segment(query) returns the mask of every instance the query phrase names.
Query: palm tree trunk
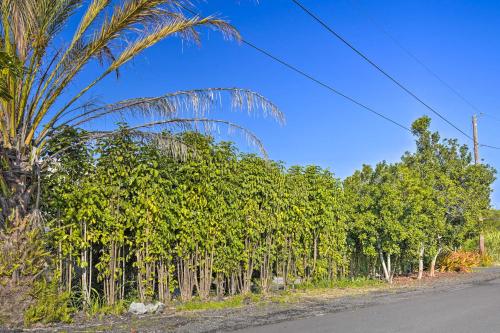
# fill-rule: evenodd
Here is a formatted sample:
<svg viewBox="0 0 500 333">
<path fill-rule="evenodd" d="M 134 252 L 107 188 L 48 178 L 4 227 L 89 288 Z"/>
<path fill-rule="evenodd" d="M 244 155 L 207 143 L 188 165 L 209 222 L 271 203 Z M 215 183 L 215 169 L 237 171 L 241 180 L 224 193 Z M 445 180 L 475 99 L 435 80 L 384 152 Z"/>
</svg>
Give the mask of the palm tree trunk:
<svg viewBox="0 0 500 333">
<path fill-rule="evenodd" d="M 0 146 L 0 187 L 1 191 L 0 200 L 0 228 L 3 232 L 7 227 L 15 228 L 30 214 L 32 209 L 31 204 L 31 200 L 33 193 L 36 188 L 34 178 L 33 168 L 29 160 L 29 156 L 15 149 L 8 149 Z"/>
<path fill-rule="evenodd" d="M 39 226 L 38 221 L 39 214 L 33 214 L 34 210 L 32 203 L 32 198 L 37 189 L 34 170 L 28 155 L 16 149 L 0 146 L 0 255 L 9 265 L 8 269 L 13 273 L 1 277 L 0 285 L 7 285 L 16 286 L 21 285 L 23 281 L 31 281 L 46 269 L 46 258 L 41 241 L 40 232 L 37 232 Z"/>
</svg>

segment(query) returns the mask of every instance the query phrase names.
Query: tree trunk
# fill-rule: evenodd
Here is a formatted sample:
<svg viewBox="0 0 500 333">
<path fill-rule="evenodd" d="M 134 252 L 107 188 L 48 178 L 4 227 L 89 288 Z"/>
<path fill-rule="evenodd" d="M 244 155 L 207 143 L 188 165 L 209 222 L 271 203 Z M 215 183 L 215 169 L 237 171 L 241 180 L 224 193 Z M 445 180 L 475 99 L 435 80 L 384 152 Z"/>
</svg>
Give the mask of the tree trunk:
<svg viewBox="0 0 500 333">
<path fill-rule="evenodd" d="M 390 260 L 390 256 L 388 253 L 387 258 L 387 264 L 382 252 L 380 251 L 379 250 L 379 255 L 383 270 L 385 279 L 388 283 L 392 284 L 391 264 Z"/>
<path fill-rule="evenodd" d="M 439 255 L 442 250 L 441 246 L 433 257 L 430 266 L 430 276 L 433 277 L 435 276 L 435 267 L 437 259 Z"/>
<path fill-rule="evenodd" d="M 188 259 L 179 258 L 177 265 L 177 271 L 179 287 L 182 301 L 187 301 L 191 300 L 193 292 L 193 276 L 191 267 L 193 262 L 192 256 Z"/>
<path fill-rule="evenodd" d="M 0 263 L 5 262 L 4 269 L 13 272 L 7 276 L 0 276 L 0 285 L 9 285 L 16 286 L 21 284 L 25 281 L 31 281 L 45 269 L 46 263 L 45 251 L 38 251 L 41 244 L 40 232 L 31 232 L 40 227 L 41 215 L 33 207 L 31 199 L 37 188 L 35 181 L 36 175 L 28 154 L 24 154 L 13 148 L 6 148 L 3 144 L 0 148 Z"/>
<path fill-rule="evenodd" d="M 0 230 L 3 231 L 8 228 L 16 228 L 32 213 L 33 209 L 31 204 L 31 200 L 34 190 L 36 189 L 34 169 L 30 162 L 28 154 L 22 154 L 16 149 L 7 149 L 1 146 L 0 151 L 0 210 Z"/>
<path fill-rule="evenodd" d="M 84 249 L 81 252 L 81 263 L 82 267 L 81 282 L 81 286 L 82 296 L 84 303 L 84 307 L 87 307 L 90 303 L 90 291 L 88 285 L 88 266 L 87 251 L 88 250 Z"/>
<path fill-rule="evenodd" d="M 83 248 L 80 252 L 81 252 L 81 264 L 82 269 L 81 280 L 81 285 L 82 295 L 84 303 L 84 307 L 87 307 L 90 303 L 90 291 L 88 285 L 88 271 L 89 267 L 88 258 L 88 247 L 86 243 L 87 241 L 87 227 L 85 222 L 81 222 L 82 230 L 82 238 L 84 243 Z"/>
<path fill-rule="evenodd" d="M 481 230 L 479 237 L 479 251 L 481 255 L 484 255 L 486 250 L 485 249 L 485 243 L 484 234 Z"/>
<path fill-rule="evenodd" d="M 251 288 L 251 280 L 253 272 L 254 262 L 253 257 L 254 259 L 254 247 L 250 240 L 246 239 L 245 242 L 245 251 L 247 254 L 247 261 L 242 263 L 240 270 L 241 270 L 240 292 L 243 294 L 249 293 Z"/>
<path fill-rule="evenodd" d="M 198 265 L 199 275 L 199 279 L 197 285 L 198 294 L 202 300 L 207 299 L 209 295 L 212 281 L 213 256 L 213 249 L 210 254 L 206 249 L 203 255 L 199 260 Z"/>
<path fill-rule="evenodd" d="M 123 244 L 122 247 L 122 272 L 121 270 L 122 279 L 120 295 L 120 299 L 122 299 L 122 301 L 125 297 L 125 292 L 126 274 L 126 261 L 125 244 Z"/>
<path fill-rule="evenodd" d="M 161 302 L 165 303 L 169 302 L 171 298 L 170 291 L 169 286 L 170 288 L 170 273 L 169 271 L 170 261 L 161 259 L 157 265 L 158 287 L 158 297 Z"/>
<path fill-rule="evenodd" d="M 108 249 L 109 257 L 109 261 L 107 264 L 107 270 L 106 275 L 104 281 L 104 292 L 107 305 L 114 305 L 116 300 L 116 285 L 118 254 L 116 241 L 112 240 L 110 245 Z"/>
<path fill-rule="evenodd" d="M 262 261 L 260 269 L 260 282 L 262 291 L 265 295 L 269 291 L 272 277 L 272 263 L 271 252 L 272 238 L 268 234 L 265 241 L 266 250 L 262 257 Z"/>
<path fill-rule="evenodd" d="M 316 268 L 317 260 L 318 251 L 317 246 L 317 238 L 319 238 L 315 235 L 314 234 L 313 251 L 313 263 L 311 273 L 311 277 L 314 277 L 315 272 Z"/>
<path fill-rule="evenodd" d="M 218 299 L 222 299 L 225 293 L 225 288 L 224 283 L 226 280 L 223 273 L 219 272 L 217 272 L 216 275 L 216 291 L 217 297 Z"/>
<path fill-rule="evenodd" d="M 73 248 L 71 245 L 69 252 L 67 261 L 66 266 L 67 273 L 66 274 L 66 288 L 68 292 L 72 291 L 73 266 L 72 249 Z M 72 229 L 70 226 L 69 233 L 69 234 L 71 240 L 72 233 Z"/>
<path fill-rule="evenodd" d="M 237 284 L 236 280 L 237 280 L 235 276 L 236 275 L 233 271 L 230 275 L 229 282 L 229 292 L 231 296 L 234 296 L 236 294 L 237 290 Z"/>
<path fill-rule="evenodd" d="M 420 248 L 419 255 L 419 267 L 417 279 L 420 280 L 422 279 L 424 267 L 423 258 L 424 260 L 424 251 L 425 249 L 423 244 L 422 243 Z"/>
</svg>

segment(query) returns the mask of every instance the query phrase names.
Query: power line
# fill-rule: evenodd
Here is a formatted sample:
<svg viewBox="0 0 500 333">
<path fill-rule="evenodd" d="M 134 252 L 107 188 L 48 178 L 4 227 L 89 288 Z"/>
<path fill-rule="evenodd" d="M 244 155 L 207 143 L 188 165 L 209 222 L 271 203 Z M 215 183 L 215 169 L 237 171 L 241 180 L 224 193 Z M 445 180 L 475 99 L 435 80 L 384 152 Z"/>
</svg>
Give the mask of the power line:
<svg viewBox="0 0 500 333">
<path fill-rule="evenodd" d="M 241 38 L 241 42 L 246 45 L 271 59 L 279 63 L 287 68 L 308 79 L 351 102 L 356 105 L 401 128 L 411 133 L 412 133 L 411 129 L 404 125 L 388 117 L 383 114 L 376 111 L 368 106 L 345 94 L 334 88 L 328 84 L 324 82 L 317 79 L 311 75 L 287 62 L 281 59 L 260 47 L 249 41 Z M 201 16 L 193 10 L 183 6 L 184 9 L 190 13 L 196 16 Z"/>
<path fill-rule="evenodd" d="M 497 117 L 487 113 L 482 112 L 478 115 L 481 116 L 485 116 L 489 117 L 494 120 L 500 122 L 500 118 Z"/>
<path fill-rule="evenodd" d="M 472 137 L 465 132 L 459 128 L 440 113 L 432 107 L 426 103 L 414 93 L 397 80 L 374 62 L 364 54 L 356 48 L 348 41 L 335 31 L 317 16 L 308 9 L 297 0 L 290 0 L 294 3 L 307 14 L 311 17 L 316 21 L 328 31 L 366 61 L 408 94 L 429 110 L 462 134 L 469 139 L 472 140 Z"/>
<path fill-rule="evenodd" d="M 356 0 L 351 0 L 350 2 L 357 11 L 366 17 L 367 17 L 371 24 L 390 39 L 394 44 L 411 58 L 437 80 L 471 108 L 477 112 L 482 113 L 479 109 L 462 94 L 450 84 L 428 66 L 419 58 L 406 47 L 397 39 L 390 33 L 374 18 L 365 11 L 361 7 Z"/>
<path fill-rule="evenodd" d="M 499 121 L 500 123 L 500 119 L 493 115 L 481 112 L 478 116 L 478 117 L 485 116 L 489 117 L 496 121 Z M 484 144 L 479 144 L 480 147 L 483 147 L 493 149 L 500 150 L 500 147 Z"/>
<path fill-rule="evenodd" d="M 261 48 L 246 40 L 242 40 L 242 43 L 254 49 L 270 58 L 288 68 L 297 73 L 318 84 L 349 101 L 366 110 L 373 113 L 378 116 L 410 132 L 412 132 L 409 128 L 390 118 L 380 113 L 360 102 L 354 99 L 339 91 L 327 84 L 313 77 L 305 72 L 290 64 L 281 59 L 280 59 Z"/>
<path fill-rule="evenodd" d="M 479 144 L 480 147 L 490 148 L 493 149 L 500 150 L 500 147 L 493 146 L 484 144 Z"/>
<path fill-rule="evenodd" d="M 351 0 L 350 2 L 357 11 L 366 17 L 367 17 L 371 24 L 382 33 L 388 37 L 394 44 L 411 58 L 419 65 L 424 69 L 432 76 L 442 84 L 466 104 L 474 110 L 479 113 L 479 116 L 485 116 L 489 117 L 494 120 L 500 122 L 500 118 L 487 113 L 483 112 L 471 102 L 467 98 L 435 72 L 428 66 L 418 57 L 407 48 L 395 37 L 384 28 L 375 18 L 365 11 L 357 1 L 358 0 Z M 480 147 L 488 148 L 493 149 L 500 150 L 500 147 L 484 144 L 479 144 Z"/>
<path fill-rule="evenodd" d="M 412 133 L 411 129 L 404 125 L 378 112 L 362 103 L 347 95 L 341 92 L 329 85 L 315 78 L 311 75 L 296 67 L 265 50 L 259 47 L 253 43 L 245 39 L 241 39 L 241 42 L 269 58 L 279 63 L 289 69 L 336 94 L 358 106 L 401 128 L 411 133 Z M 496 149 L 500 150 L 500 147 L 497 147 L 488 145 L 480 144 L 481 147 Z M 182 7 L 187 11 L 194 15 L 199 16 L 199 14 L 188 8 Z"/>
</svg>

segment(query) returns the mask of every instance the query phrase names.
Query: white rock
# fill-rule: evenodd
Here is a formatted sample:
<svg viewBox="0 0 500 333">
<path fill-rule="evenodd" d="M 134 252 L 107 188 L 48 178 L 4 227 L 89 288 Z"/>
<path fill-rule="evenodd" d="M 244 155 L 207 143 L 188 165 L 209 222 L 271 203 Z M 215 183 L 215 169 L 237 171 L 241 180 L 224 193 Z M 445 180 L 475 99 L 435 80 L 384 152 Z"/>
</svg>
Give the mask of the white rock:
<svg viewBox="0 0 500 333">
<path fill-rule="evenodd" d="M 274 277 L 272 283 L 276 285 L 284 285 L 284 278 L 282 277 Z"/>
<path fill-rule="evenodd" d="M 149 304 L 145 305 L 145 306 L 147 313 L 158 313 L 162 312 L 165 307 L 165 305 L 164 304 L 160 302 L 157 302 L 153 304 Z"/>
<path fill-rule="evenodd" d="M 148 310 L 145 304 L 144 303 L 140 303 L 132 302 L 129 307 L 128 312 L 129 312 L 133 314 L 140 315 L 144 314 L 148 312 Z"/>
</svg>

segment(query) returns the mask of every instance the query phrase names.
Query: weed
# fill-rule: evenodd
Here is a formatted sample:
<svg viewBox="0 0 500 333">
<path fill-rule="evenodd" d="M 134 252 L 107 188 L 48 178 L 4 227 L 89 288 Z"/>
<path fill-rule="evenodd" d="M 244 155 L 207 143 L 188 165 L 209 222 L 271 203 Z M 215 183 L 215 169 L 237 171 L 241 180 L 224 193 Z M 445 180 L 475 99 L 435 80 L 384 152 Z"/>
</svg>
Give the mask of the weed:
<svg viewBox="0 0 500 333">
<path fill-rule="evenodd" d="M 185 302 L 175 307 L 180 311 L 206 310 L 214 310 L 230 308 L 239 307 L 244 305 L 249 298 L 243 295 L 236 295 L 238 296 L 229 297 L 223 300 L 216 300 L 204 301 L 197 299 L 191 301 Z M 252 295 L 249 300 L 251 301 L 255 299 Z"/>
<path fill-rule="evenodd" d="M 485 233 L 485 244 L 486 250 L 488 254 L 491 258 L 493 262 L 498 263 L 500 263 L 500 230 L 490 230 L 486 232 Z"/>
<path fill-rule="evenodd" d="M 363 277 L 349 278 L 333 280 L 321 280 L 310 282 L 305 282 L 300 284 L 295 287 L 300 290 L 319 289 L 327 289 L 338 288 L 347 289 L 349 288 L 354 289 L 372 287 L 383 285 L 383 281 L 379 280 L 371 279 Z"/>
<path fill-rule="evenodd" d="M 471 272 L 473 267 L 481 266 L 482 260 L 482 256 L 477 252 L 460 250 L 458 251 L 453 251 L 445 256 L 441 263 L 441 271 L 446 272 L 452 271 L 459 272 Z"/>
<path fill-rule="evenodd" d="M 75 312 L 76 309 L 70 305 L 71 301 L 71 296 L 70 292 L 60 292 L 57 285 L 57 281 L 55 278 L 51 283 L 44 280 L 35 283 L 33 290 L 33 295 L 35 302 L 25 312 L 24 317 L 25 325 L 30 326 L 35 323 L 40 322 L 45 324 L 59 322 L 68 323 L 72 321 L 71 315 Z"/>
</svg>

